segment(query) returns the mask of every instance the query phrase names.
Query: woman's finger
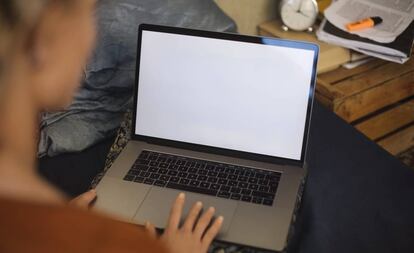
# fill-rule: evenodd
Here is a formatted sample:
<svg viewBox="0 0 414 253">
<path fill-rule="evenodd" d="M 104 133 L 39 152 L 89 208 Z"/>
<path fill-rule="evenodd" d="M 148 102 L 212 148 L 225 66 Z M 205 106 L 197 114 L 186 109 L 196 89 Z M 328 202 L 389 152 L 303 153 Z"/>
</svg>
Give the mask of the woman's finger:
<svg viewBox="0 0 414 253">
<path fill-rule="evenodd" d="M 213 223 L 211 227 L 207 230 L 203 238 L 202 239 L 202 244 L 205 249 L 208 249 L 214 238 L 216 237 L 220 230 L 222 226 L 224 218 L 222 217 L 224 216 L 219 216 Z"/>
<path fill-rule="evenodd" d="M 195 235 L 199 238 L 201 238 L 203 235 L 205 231 L 205 230 L 209 224 L 210 223 L 215 211 L 215 209 L 214 207 L 210 207 L 201 217 L 197 223 L 196 226 L 194 230 Z"/>
<path fill-rule="evenodd" d="M 146 230 L 153 239 L 156 239 L 157 237 L 157 233 L 156 229 L 154 225 L 147 221 L 146 223 L 145 221 L 145 228 Z"/>
<path fill-rule="evenodd" d="M 93 189 L 80 195 L 69 202 L 69 204 L 75 206 L 83 208 L 88 208 L 89 206 L 96 197 L 97 195 L 95 190 Z"/>
<path fill-rule="evenodd" d="M 191 209 L 187 217 L 183 226 L 183 229 L 186 231 L 192 231 L 194 227 L 194 224 L 200 212 L 202 205 L 203 204 L 199 201 L 195 203 Z"/>
<path fill-rule="evenodd" d="M 180 193 L 177 197 L 171 209 L 170 215 L 166 229 L 166 231 L 174 231 L 178 229 L 179 224 L 182 213 L 182 211 L 184 204 L 185 199 L 185 195 L 184 193 Z"/>
</svg>

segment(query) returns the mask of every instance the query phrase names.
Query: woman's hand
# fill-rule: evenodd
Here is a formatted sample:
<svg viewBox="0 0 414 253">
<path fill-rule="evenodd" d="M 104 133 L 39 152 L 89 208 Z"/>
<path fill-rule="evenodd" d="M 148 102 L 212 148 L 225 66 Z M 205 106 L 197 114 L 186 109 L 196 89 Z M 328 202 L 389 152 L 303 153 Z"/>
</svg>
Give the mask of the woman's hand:
<svg viewBox="0 0 414 253">
<path fill-rule="evenodd" d="M 215 210 L 213 207 L 208 208 L 198 219 L 203 204 L 200 202 L 195 203 L 191 209 L 183 225 L 179 228 L 179 224 L 185 199 L 184 193 L 180 193 L 173 204 L 167 226 L 163 234 L 158 238 L 164 243 L 171 253 L 206 253 L 211 243 L 221 228 L 223 221 L 223 217 L 221 216 L 214 220 L 211 226 L 209 226 L 214 214 Z M 148 222 L 144 225 L 153 237 L 158 237 L 154 226 Z"/>
<path fill-rule="evenodd" d="M 69 205 L 78 207 L 84 209 L 88 209 L 91 204 L 96 197 L 96 191 L 93 189 L 92 189 L 80 195 L 73 199 L 69 202 Z"/>
</svg>

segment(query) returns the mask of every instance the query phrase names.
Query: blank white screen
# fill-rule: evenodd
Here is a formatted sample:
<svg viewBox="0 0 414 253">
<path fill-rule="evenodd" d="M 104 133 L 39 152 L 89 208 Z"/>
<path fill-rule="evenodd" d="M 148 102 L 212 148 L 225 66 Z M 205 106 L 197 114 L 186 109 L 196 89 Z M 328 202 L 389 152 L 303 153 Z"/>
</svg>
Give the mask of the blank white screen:
<svg viewBox="0 0 414 253">
<path fill-rule="evenodd" d="M 258 44 L 147 31 L 143 31 L 142 37 L 137 106 L 137 118 L 135 134 L 184 142 L 291 159 L 300 160 L 304 133 L 313 64 L 314 51 L 308 50 Z"/>
</svg>

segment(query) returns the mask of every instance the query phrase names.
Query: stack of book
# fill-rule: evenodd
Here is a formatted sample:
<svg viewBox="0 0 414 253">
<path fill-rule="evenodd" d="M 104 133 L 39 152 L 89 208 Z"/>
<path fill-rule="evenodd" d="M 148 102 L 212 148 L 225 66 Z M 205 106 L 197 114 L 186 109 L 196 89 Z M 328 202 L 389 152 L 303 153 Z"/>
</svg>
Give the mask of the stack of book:
<svg viewBox="0 0 414 253">
<path fill-rule="evenodd" d="M 407 61 L 411 55 L 414 36 L 414 21 L 391 43 L 382 43 L 353 34 L 349 33 L 338 28 L 325 19 L 321 24 L 319 29 L 317 32 L 317 36 L 319 40 L 329 43 L 342 46 L 365 54 L 386 60 L 399 63 L 403 63 Z"/>
<path fill-rule="evenodd" d="M 414 1 L 410 0 L 388 1 L 356 0 L 336 0 L 324 12 L 325 18 L 321 24 L 317 32 L 317 36 L 319 40 L 329 43 L 342 46 L 365 54 L 386 60 L 399 63 L 403 63 L 407 61 L 411 55 L 414 38 Z M 345 27 L 350 23 L 358 22 L 373 17 L 377 17 L 381 20 L 376 24 L 370 27 L 350 31 Z"/>
</svg>

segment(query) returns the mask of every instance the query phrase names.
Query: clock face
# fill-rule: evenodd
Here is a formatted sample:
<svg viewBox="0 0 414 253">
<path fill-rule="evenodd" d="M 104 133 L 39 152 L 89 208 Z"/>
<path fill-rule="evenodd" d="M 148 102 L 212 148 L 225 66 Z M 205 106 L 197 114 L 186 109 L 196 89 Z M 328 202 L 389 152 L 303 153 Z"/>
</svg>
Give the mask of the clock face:
<svg viewBox="0 0 414 253">
<path fill-rule="evenodd" d="M 281 2 L 280 14 L 281 12 L 281 18 L 284 24 L 291 29 L 298 31 L 302 31 L 307 29 L 313 25 L 316 19 L 318 12 L 317 3 L 313 0 L 285 0 Z"/>
</svg>

